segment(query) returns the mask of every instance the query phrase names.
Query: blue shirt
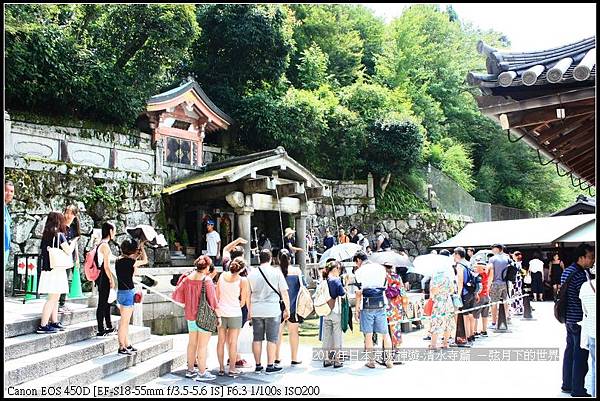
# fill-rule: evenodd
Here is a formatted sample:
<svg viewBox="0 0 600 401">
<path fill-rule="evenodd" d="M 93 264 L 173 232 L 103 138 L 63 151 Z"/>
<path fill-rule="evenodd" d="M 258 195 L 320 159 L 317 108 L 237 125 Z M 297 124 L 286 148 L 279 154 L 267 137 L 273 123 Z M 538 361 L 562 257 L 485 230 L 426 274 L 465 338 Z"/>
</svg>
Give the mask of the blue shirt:
<svg viewBox="0 0 600 401">
<path fill-rule="evenodd" d="M 4 240 L 5 238 L 4 244 L 4 248 L 5 252 L 9 251 L 10 249 L 11 235 L 11 231 L 12 219 L 9 212 L 7 205 L 5 203 L 4 208 Z"/>
<path fill-rule="evenodd" d="M 285 279 L 288 286 L 288 292 L 290 303 L 290 314 L 295 314 L 296 308 L 296 302 L 300 287 L 300 276 L 296 275 L 288 275 Z"/>
<path fill-rule="evenodd" d="M 329 289 L 329 292 L 332 299 L 335 299 L 340 296 L 344 296 L 345 295 L 345 291 L 340 278 L 338 277 L 334 277 L 336 278 L 328 278 L 327 281 Z"/>
<path fill-rule="evenodd" d="M 335 238 L 332 236 L 328 236 L 324 238 L 323 242 L 325 249 L 328 249 L 335 245 Z"/>
<path fill-rule="evenodd" d="M 500 253 L 490 258 L 489 263 L 493 265 L 493 283 L 501 283 L 505 281 L 502 279 L 503 273 L 507 268 L 510 263 L 510 259 L 508 255 L 504 253 Z"/>
<path fill-rule="evenodd" d="M 566 293 L 567 310 L 566 321 L 567 324 L 573 324 L 579 322 L 583 319 L 583 312 L 580 297 L 579 299 L 579 294 L 581 287 L 587 279 L 586 271 L 580 266 L 575 263 L 566 268 L 561 275 L 561 287 L 572 273 L 575 275 L 570 280 Z"/>
</svg>

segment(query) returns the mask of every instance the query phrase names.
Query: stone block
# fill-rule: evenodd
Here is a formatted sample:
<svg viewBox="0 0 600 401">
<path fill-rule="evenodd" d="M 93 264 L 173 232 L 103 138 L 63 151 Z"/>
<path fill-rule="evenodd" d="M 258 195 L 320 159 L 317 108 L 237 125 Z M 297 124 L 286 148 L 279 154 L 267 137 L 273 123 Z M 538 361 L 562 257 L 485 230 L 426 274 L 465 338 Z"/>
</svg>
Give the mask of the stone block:
<svg viewBox="0 0 600 401">
<path fill-rule="evenodd" d="M 118 207 L 119 212 L 126 213 L 130 212 L 139 211 L 141 210 L 140 201 L 135 199 L 128 198 L 123 201 Z"/>
<path fill-rule="evenodd" d="M 81 233 L 85 235 L 90 235 L 93 231 L 94 226 L 94 222 L 91 216 L 90 216 L 85 212 L 80 212 L 78 218 L 79 218 L 80 228 Z"/>
<path fill-rule="evenodd" d="M 384 220 L 383 222 L 383 226 L 386 232 L 390 232 L 396 228 L 396 225 L 395 220 Z"/>
<path fill-rule="evenodd" d="M 14 200 L 9 204 L 9 209 L 10 213 L 15 214 L 20 213 L 24 213 L 28 212 L 27 204 L 24 202 L 20 201 L 16 199 L 12 199 Z"/>
<path fill-rule="evenodd" d="M 345 214 L 345 210 L 344 206 L 338 205 L 336 205 L 335 208 L 335 216 L 337 217 L 344 216 Z"/>
<path fill-rule="evenodd" d="M 403 236 L 401 232 L 397 229 L 392 229 L 394 230 L 389 231 L 389 235 L 390 239 L 398 240 L 402 240 Z"/>
<path fill-rule="evenodd" d="M 13 217 L 12 224 L 12 241 L 20 244 L 26 241 L 30 236 L 33 229 L 37 222 L 35 218 L 28 215 L 22 214 L 18 214 Z"/>
<path fill-rule="evenodd" d="M 350 216 L 354 215 L 358 213 L 358 207 L 354 205 L 347 205 L 345 208 L 345 210 L 346 216 Z"/>
<path fill-rule="evenodd" d="M 404 234 L 405 233 L 408 231 L 409 227 L 409 226 L 405 220 L 397 220 L 396 222 L 396 226 L 400 232 Z"/>
<path fill-rule="evenodd" d="M 140 200 L 141 210 L 142 211 L 150 213 L 154 213 L 158 211 L 160 206 L 160 199 L 157 197 L 152 197 L 150 198 Z"/>
<path fill-rule="evenodd" d="M 37 239 L 31 238 L 27 240 L 25 244 L 24 253 L 27 253 L 36 254 L 40 252 L 41 243 L 41 239 Z"/>
<path fill-rule="evenodd" d="M 34 238 L 42 239 L 43 232 L 47 219 L 47 215 L 43 215 L 39 221 L 37 223 L 33 231 L 32 236 Z"/>
<path fill-rule="evenodd" d="M 134 227 L 140 224 L 149 224 L 149 220 L 148 215 L 144 212 L 131 212 L 133 213 L 128 213 L 126 216 L 126 226 L 129 227 Z"/>
</svg>

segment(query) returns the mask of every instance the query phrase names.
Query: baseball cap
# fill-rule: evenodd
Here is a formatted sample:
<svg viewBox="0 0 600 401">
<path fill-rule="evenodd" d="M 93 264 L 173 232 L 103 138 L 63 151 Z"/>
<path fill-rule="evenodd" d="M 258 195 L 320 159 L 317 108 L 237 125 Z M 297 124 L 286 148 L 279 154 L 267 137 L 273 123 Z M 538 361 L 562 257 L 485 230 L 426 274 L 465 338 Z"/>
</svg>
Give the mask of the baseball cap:
<svg viewBox="0 0 600 401">
<path fill-rule="evenodd" d="M 492 248 L 498 248 L 502 250 L 505 248 L 502 244 L 497 243 L 493 245 Z"/>
<path fill-rule="evenodd" d="M 213 225 L 214 227 L 215 223 L 214 220 L 208 220 L 207 223 L 207 225 Z"/>
</svg>

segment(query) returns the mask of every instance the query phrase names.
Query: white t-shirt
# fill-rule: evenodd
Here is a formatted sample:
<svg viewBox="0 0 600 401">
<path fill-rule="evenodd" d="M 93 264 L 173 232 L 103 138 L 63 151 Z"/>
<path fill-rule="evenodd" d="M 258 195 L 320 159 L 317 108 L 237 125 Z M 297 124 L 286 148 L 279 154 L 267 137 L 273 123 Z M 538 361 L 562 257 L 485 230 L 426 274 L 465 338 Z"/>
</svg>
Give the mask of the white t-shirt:
<svg viewBox="0 0 600 401">
<path fill-rule="evenodd" d="M 262 271 L 269 282 L 281 295 L 283 291 L 288 291 L 288 286 L 284 276 L 280 269 L 274 266 L 267 264 L 261 264 L 259 268 L 255 268 L 249 273 L 248 277 L 251 293 L 252 317 L 276 317 L 280 315 L 281 311 L 279 305 L 279 297 L 275 291 L 267 284 L 259 269 Z"/>
<path fill-rule="evenodd" d="M 219 249 L 218 244 L 221 240 L 219 233 L 216 230 L 206 234 L 207 250 L 207 255 L 210 256 L 217 256 Z"/>
<path fill-rule="evenodd" d="M 386 283 L 387 273 L 384 266 L 375 263 L 363 262 L 360 268 L 356 269 L 355 276 L 356 282 L 361 283 L 361 290 L 368 288 L 379 288 L 386 287 Z"/>
<path fill-rule="evenodd" d="M 544 264 L 543 261 L 540 260 L 536 258 L 537 259 L 532 259 L 529 263 L 529 272 L 532 273 L 541 272 L 543 273 Z"/>
<path fill-rule="evenodd" d="M 581 287 L 579 295 L 584 313 L 583 319 L 579 324 L 582 326 L 580 348 L 589 349 L 588 342 L 588 337 L 595 339 L 596 337 L 596 296 L 595 292 L 596 284 L 596 280 L 592 279 L 585 282 Z"/>
</svg>

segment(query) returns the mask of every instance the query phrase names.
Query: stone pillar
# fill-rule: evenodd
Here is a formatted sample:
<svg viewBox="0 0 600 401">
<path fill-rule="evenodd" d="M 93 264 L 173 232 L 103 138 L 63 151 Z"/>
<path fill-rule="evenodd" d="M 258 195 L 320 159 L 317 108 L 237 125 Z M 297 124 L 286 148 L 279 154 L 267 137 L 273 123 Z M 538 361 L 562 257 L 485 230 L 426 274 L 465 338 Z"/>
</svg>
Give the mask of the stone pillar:
<svg viewBox="0 0 600 401">
<path fill-rule="evenodd" d="M 13 151 L 12 135 L 11 131 L 12 127 L 10 116 L 8 112 L 4 111 L 4 144 L 5 154 L 8 155 L 12 155 Z"/>
<path fill-rule="evenodd" d="M 244 258 L 248 266 L 251 262 L 251 250 L 250 246 L 251 234 L 251 215 L 254 209 L 250 207 L 246 207 L 235 210 L 236 214 L 237 225 L 238 231 L 238 236 L 243 238 L 247 240 L 247 242 L 244 246 Z"/>
<path fill-rule="evenodd" d="M 155 151 L 155 170 L 154 172 L 156 176 L 160 177 L 160 178 L 162 182 L 163 176 L 163 159 L 164 157 L 163 140 L 160 136 L 156 142 Z"/>
<path fill-rule="evenodd" d="M 306 224 L 308 213 L 304 210 L 302 210 L 296 218 L 295 222 L 296 228 L 296 243 L 298 247 L 304 249 L 304 252 L 300 253 L 296 252 L 296 263 L 300 265 L 302 271 L 306 276 L 306 258 L 307 254 L 306 233 Z M 305 209 L 307 205 L 303 204 L 301 207 L 301 209 Z"/>
<path fill-rule="evenodd" d="M 374 192 L 374 186 L 373 177 L 372 173 L 368 173 L 367 182 L 367 196 L 371 199 L 375 197 Z"/>
</svg>

